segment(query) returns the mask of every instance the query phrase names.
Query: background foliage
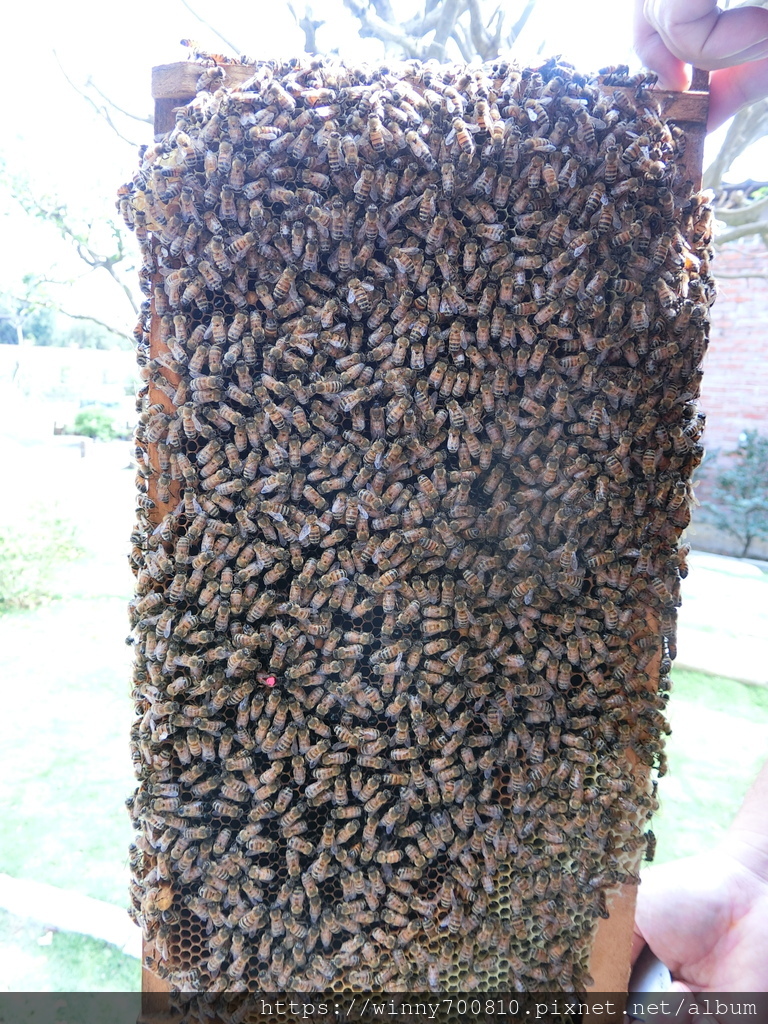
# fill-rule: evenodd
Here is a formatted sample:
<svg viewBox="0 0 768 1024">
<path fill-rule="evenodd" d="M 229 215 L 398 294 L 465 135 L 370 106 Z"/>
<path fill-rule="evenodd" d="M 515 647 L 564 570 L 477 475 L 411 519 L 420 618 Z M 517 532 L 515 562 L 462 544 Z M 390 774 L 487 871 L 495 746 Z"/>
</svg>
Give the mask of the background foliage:
<svg viewBox="0 0 768 1024">
<path fill-rule="evenodd" d="M 726 454 L 730 464 L 723 468 L 722 456 L 715 464 L 718 470 L 715 476 L 710 499 L 702 504 L 699 518 L 714 525 L 737 539 L 741 546 L 741 557 L 748 556 L 753 541 L 768 539 L 768 439 L 755 430 L 749 430 L 744 433 L 736 450 Z"/>
</svg>

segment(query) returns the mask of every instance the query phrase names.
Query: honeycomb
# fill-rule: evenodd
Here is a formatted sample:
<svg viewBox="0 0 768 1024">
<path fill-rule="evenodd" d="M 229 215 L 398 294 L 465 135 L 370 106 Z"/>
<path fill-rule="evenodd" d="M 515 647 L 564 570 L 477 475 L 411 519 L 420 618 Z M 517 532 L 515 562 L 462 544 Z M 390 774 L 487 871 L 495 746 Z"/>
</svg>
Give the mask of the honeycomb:
<svg viewBox="0 0 768 1024">
<path fill-rule="evenodd" d="M 142 152 L 138 172 L 119 192 L 118 207 L 141 243 L 144 303 L 135 338 L 142 377 L 136 443 L 138 500 L 131 558 L 137 586 L 130 610 L 135 655 L 132 748 L 139 787 L 128 802 L 137 835 L 131 851 L 133 913 L 152 948 L 147 965 L 176 989 L 189 992 L 580 991 L 587 983 L 591 942 L 611 891 L 636 881 L 663 760 L 666 703 L 693 471 L 702 456 L 698 395 L 711 301 L 711 209 L 681 172 L 685 134 L 662 117 L 648 81 L 619 67 L 589 78 L 554 60 L 532 70 L 501 62 L 470 68 L 417 62 L 360 68 L 304 57 L 287 63 L 253 63 L 250 79 L 229 89 L 221 66 L 202 63 L 197 98 L 178 110 L 174 129 Z"/>
</svg>

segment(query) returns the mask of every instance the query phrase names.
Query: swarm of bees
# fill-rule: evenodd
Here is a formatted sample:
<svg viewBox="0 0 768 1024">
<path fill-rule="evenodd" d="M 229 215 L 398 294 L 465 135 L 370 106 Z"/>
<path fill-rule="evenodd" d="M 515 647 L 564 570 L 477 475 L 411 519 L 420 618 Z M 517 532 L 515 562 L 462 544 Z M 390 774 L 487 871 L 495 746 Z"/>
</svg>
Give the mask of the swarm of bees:
<svg viewBox="0 0 768 1024">
<path fill-rule="evenodd" d="M 553 60 L 534 71 L 499 62 L 473 69 L 415 62 L 359 69 L 307 58 L 284 64 L 254 63 L 248 81 L 227 89 L 220 68 L 202 68 L 199 96 L 178 111 L 175 129 L 142 153 L 139 170 L 119 195 L 119 207 L 141 243 L 144 308 L 136 333 L 143 386 L 136 442 L 139 499 L 132 562 L 138 582 L 130 613 L 135 647 L 133 753 L 140 785 L 128 804 L 138 833 L 132 852 L 134 914 L 153 946 L 149 966 L 178 988 L 219 992 L 328 990 L 577 990 L 587 984 L 591 940 L 612 889 L 635 881 L 655 800 L 653 769 L 664 770 L 665 705 L 684 555 L 677 542 L 689 519 L 690 477 L 702 454 L 697 400 L 711 304 L 711 209 L 680 172 L 684 134 L 660 116 L 645 82 L 619 68 L 590 79 Z"/>
</svg>

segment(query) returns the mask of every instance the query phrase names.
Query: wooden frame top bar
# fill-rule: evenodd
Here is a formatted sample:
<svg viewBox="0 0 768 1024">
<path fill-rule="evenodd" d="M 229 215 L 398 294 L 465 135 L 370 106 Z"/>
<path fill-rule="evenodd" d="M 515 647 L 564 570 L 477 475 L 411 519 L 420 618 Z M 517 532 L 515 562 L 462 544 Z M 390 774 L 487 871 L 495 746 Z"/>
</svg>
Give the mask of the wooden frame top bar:
<svg viewBox="0 0 768 1024">
<path fill-rule="evenodd" d="M 154 99 L 176 99 L 182 97 L 193 97 L 197 90 L 196 85 L 204 65 L 194 62 L 184 61 L 155 66 L 152 70 L 151 94 Z M 677 119 L 706 123 L 709 90 L 708 83 L 708 73 L 695 68 L 691 88 L 685 92 L 659 90 L 655 91 L 665 105 L 665 115 Z M 225 73 L 225 86 L 232 87 L 239 85 L 251 78 L 254 73 L 254 66 L 233 63 L 219 65 Z M 624 88 L 617 86 L 608 88 Z"/>
<path fill-rule="evenodd" d="M 697 189 L 701 187 L 704 142 L 709 108 L 709 73 L 694 68 L 691 88 L 685 92 L 654 90 L 654 96 L 658 98 L 665 116 L 679 124 L 686 133 L 688 143 L 684 160 L 684 169 L 687 177 Z M 151 94 L 155 102 L 155 131 L 158 135 L 172 129 L 174 122 L 174 110 L 193 99 L 197 91 L 197 82 L 204 65 L 186 61 L 156 66 L 152 70 Z M 248 81 L 254 75 L 254 66 L 233 63 L 220 65 L 225 74 L 224 84 L 231 89 Z M 632 88 L 607 85 L 606 89 L 633 93 Z"/>
</svg>

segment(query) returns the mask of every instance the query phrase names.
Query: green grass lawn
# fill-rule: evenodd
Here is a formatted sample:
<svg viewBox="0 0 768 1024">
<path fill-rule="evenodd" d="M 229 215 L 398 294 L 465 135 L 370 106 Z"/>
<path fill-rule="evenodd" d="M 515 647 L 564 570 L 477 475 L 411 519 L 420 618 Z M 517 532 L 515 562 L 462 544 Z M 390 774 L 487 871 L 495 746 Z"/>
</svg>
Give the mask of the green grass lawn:
<svg viewBox="0 0 768 1024">
<path fill-rule="evenodd" d="M 128 631 L 127 604 L 133 586 L 126 558 L 132 521 L 132 473 L 127 467 L 128 445 L 98 446 L 85 458 L 66 447 L 49 456 L 57 514 L 75 523 L 82 554 L 76 561 L 59 566 L 52 579 L 52 592 L 60 597 L 33 611 L 0 615 L 0 676 L 3 688 L 4 713 L 0 719 L 0 872 L 42 881 L 127 907 L 127 847 L 133 835 L 123 801 L 134 786 L 127 741 L 131 718 L 130 651 L 123 642 Z M 47 510 L 51 505 L 36 477 L 25 498 L 29 509 Z M 15 456 L 19 462 L 42 456 L 36 451 L 19 450 Z M 84 504 L 83 494 L 99 498 Z"/>
<path fill-rule="evenodd" d="M 666 740 L 670 771 L 659 783 L 661 809 L 652 823 L 658 842 L 656 861 L 660 863 L 696 853 L 708 848 L 725 831 L 768 753 L 768 689 L 714 676 L 680 669 L 673 672 L 673 685 L 668 711 L 673 734 Z"/>
<path fill-rule="evenodd" d="M 141 970 L 139 961 L 123 954 L 111 944 L 84 936 L 62 932 L 49 932 L 44 927 L 0 911 L 0 991 L 85 992 L 140 991 Z M 0 1012 L 4 1004 L 0 993 Z"/>
<path fill-rule="evenodd" d="M 127 849 L 132 833 L 124 802 L 134 783 L 126 741 L 131 717 L 128 655 L 123 640 L 125 633 L 125 602 L 120 598 L 57 602 L 33 612 L 0 617 L 0 674 L 4 681 L 4 713 L 0 721 L 0 808 L 3 824 L 0 834 L 0 870 L 13 876 L 39 880 L 120 905 L 127 905 Z"/>
<path fill-rule="evenodd" d="M 94 990 L 86 995 L 71 992 L 42 995 L 37 992 L 26 992 L 0 993 L 0 1024 L 135 1024 L 141 1011 L 141 998 L 140 994 L 105 995 Z"/>
</svg>

